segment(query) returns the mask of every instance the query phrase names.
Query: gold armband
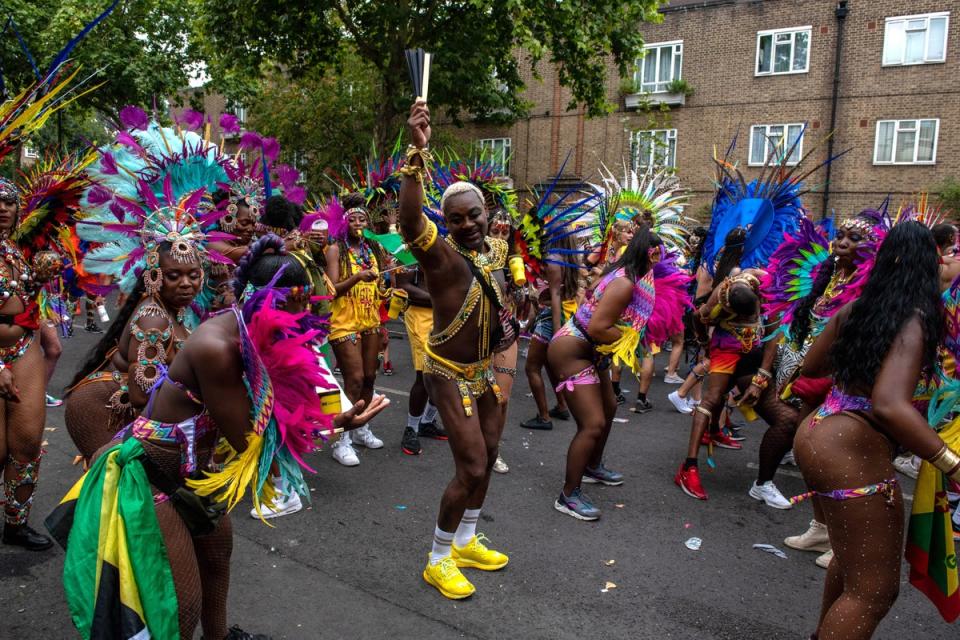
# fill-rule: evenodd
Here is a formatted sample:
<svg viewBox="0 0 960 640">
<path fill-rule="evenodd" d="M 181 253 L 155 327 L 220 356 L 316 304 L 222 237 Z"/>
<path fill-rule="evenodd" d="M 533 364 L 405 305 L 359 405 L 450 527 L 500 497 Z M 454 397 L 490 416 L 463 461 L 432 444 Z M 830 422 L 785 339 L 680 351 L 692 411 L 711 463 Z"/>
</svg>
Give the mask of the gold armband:
<svg viewBox="0 0 960 640">
<path fill-rule="evenodd" d="M 929 461 L 933 466 L 947 475 L 952 479 L 956 480 L 956 476 L 960 476 L 960 455 L 950 449 L 944 444 L 940 451 L 932 457 Z"/>
<path fill-rule="evenodd" d="M 413 240 L 406 243 L 409 247 L 418 249 L 422 251 L 428 251 L 435 243 L 439 234 L 437 225 L 424 215 L 422 217 L 425 224 L 424 230 Z"/>
<path fill-rule="evenodd" d="M 423 184 L 423 180 L 427 170 L 422 166 L 408 164 L 404 164 L 398 171 L 401 175 L 413 177 L 418 183 Z"/>
</svg>

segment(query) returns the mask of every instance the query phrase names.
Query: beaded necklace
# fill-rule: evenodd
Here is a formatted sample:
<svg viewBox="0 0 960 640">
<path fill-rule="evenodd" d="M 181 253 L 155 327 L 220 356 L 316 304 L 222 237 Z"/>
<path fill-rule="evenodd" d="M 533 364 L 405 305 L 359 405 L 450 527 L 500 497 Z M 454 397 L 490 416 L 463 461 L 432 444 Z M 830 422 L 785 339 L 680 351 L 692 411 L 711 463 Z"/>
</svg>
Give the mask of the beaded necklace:
<svg viewBox="0 0 960 640">
<path fill-rule="evenodd" d="M 356 246 L 348 244 L 349 253 L 356 266 L 363 270 L 368 270 L 373 269 L 374 263 L 374 258 L 372 250 L 369 245 L 364 239 L 361 239 Z"/>
<path fill-rule="evenodd" d="M 0 239 L 0 260 L 7 265 L 0 276 L 0 296 L 5 301 L 15 294 L 25 305 L 33 287 L 33 273 L 29 264 L 25 259 L 20 249 L 5 233 Z M 19 271 L 19 277 L 13 275 Z"/>
</svg>

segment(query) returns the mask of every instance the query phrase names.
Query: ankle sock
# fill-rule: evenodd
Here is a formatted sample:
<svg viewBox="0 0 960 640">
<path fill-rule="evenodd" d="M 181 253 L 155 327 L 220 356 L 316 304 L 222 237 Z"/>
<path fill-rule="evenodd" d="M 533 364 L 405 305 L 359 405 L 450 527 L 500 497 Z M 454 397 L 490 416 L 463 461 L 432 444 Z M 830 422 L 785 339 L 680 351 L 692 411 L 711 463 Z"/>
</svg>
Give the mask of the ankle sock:
<svg viewBox="0 0 960 640">
<path fill-rule="evenodd" d="M 432 548 L 430 554 L 430 564 L 435 565 L 445 558 L 450 556 L 452 543 L 455 535 L 453 532 L 445 532 L 436 525 L 434 535 Z"/>
<path fill-rule="evenodd" d="M 620 383 L 621 382 L 617 381 L 612 382 L 615 393 L 618 397 L 621 393 Z"/>
<path fill-rule="evenodd" d="M 646 393 L 637 392 L 637 401 L 644 402 L 648 401 L 647 400 Z"/>
<path fill-rule="evenodd" d="M 475 534 L 478 521 L 481 509 L 466 509 L 463 515 L 460 523 L 455 533 L 454 542 L 458 547 L 462 547 L 468 544 Z"/>
<path fill-rule="evenodd" d="M 437 416 L 438 410 L 433 404 L 428 401 L 426 404 L 421 420 L 422 423 L 430 423 L 434 422 Z"/>
<path fill-rule="evenodd" d="M 683 466 L 684 470 L 688 470 L 692 467 L 698 467 L 698 458 L 686 458 Z"/>
<path fill-rule="evenodd" d="M 420 423 L 422 419 L 422 416 L 414 416 L 408 413 L 407 423 L 407 427 L 411 429 L 416 433 L 418 433 Z"/>
</svg>

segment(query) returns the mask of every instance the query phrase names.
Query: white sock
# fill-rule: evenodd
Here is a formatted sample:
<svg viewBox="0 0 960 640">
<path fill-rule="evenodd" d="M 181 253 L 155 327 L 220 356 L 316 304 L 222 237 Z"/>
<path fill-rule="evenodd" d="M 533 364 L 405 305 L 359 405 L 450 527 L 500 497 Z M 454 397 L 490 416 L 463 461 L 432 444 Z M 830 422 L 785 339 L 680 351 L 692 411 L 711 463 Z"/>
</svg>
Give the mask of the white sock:
<svg viewBox="0 0 960 640">
<path fill-rule="evenodd" d="M 349 432 L 342 433 L 338 444 L 352 445 L 352 440 L 351 436 Z"/>
<path fill-rule="evenodd" d="M 454 537 L 454 533 L 444 531 L 436 525 L 434 535 L 432 548 L 430 554 L 430 564 L 434 565 L 451 555 L 451 547 Z"/>
<path fill-rule="evenodd" d="M 436 407 L 428 401 L 426 404 L 424 412 L 421 418 L 421 423 L 430 423 L 435 421 L 438 412 Z"/>
<path fill-rule="evenodd" d="M 460 523 L 455 533 L 454 540 L 457 547 L 464 547 L 471 541 L 475 534 L 481 509 L 466 509 L 463 515 Z"/>
<path fill-rule="evenodd" d="M 418 432 L 420 422 L 423 416 L 414 416 L 408 413 L 407 423 L 407 427 L 411 429 L 416 433 Z"/>
</svg>

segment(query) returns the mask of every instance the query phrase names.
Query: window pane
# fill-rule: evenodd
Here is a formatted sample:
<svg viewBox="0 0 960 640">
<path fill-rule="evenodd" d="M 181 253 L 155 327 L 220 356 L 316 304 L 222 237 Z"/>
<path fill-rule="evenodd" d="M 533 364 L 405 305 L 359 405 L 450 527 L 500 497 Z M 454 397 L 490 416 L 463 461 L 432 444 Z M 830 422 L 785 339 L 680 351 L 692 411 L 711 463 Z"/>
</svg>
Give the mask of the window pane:
<svg viewBox="0 0 960 640">
<path fill-rule="evenodd" d="M 936 130 L 936 121 L 932 120 L 923 120 L 920 124 L 919 142 L 917 156 L 917 161 L 933 161 L 934 157 L 934 146 Z"/>
<path fill-rule="evenodd" d="M 894 123 L 889 121 L 887 122 L 881 122 L 878 127 L 876 145 L 876 160 L 879 162 L 890 162 L 892 157 L 894 130 Z"/>
<path fill-rule="evenodd" d="M 643 61 L 643 84 L 642 89 L 645 91 L 652 91 L 656 80 L 656 73 L 657 53 L 657 49 L 647 50 Z"/>
<path fill-rule="evenodd" d="M 799 32 L 795 34 L 795 44 L 793 56 L 793 65 L 792 69 L 795 71 L 803 71 L 807 66 L 809 36 L 809 32 Z"/>
<path fill-rule="evenodd" d="M 790 43 L 778 43 L 775 48 L 774 55 L 774 72 L 778 73 L 790 71 L 791 61 L 791 48 Z"/>
<path fill-rule="evenodd" d="M 906 47 L 904 59 L 904 63 L 914 63 L 923 61 L 924 55 L 924 41 L 925 31 L 908 31 L 906 34 Z"/>
<path fill-rule="evenodd" d="M 752 128 L 750 154 L 749 163 L 754 164 L 760 164 L 764 163 L 766 159 L 765 146 L 765 127 L 756 126 Z"/>
<path fill-rule="evenodd" d="M 803 131 L 802 125 L 792 125 L 788 127 L 788 135 L 787 150 L 792 149 L 789 159 L 789 163 L 794 164 L 798 163 L 800 161 L 802 150 L 802 143 L 794 145 L 801 136 Z"/>
<path fill-rule="evenodd" d="M 640 134 L 640 145 L 639 160 L 640 166 L 648 166 L 651 162 L 651 137 L 649 133 Z"/>
<path fill-rule="evenodd" d="M 916 139 L 916 130 L 898 131 L 896 142 L 896 147 L 895 162 L 914 162 L 914 150 Z"/>
<path fill-rule="evenodd" d="M 779 162 L 785 152 L 783 141 L 783 127 L 778 125 L 769 127 L 769 144 L 767 162 Z"/>
<path fill-rule="evenodd" d="M 665 84 L 670 82 L 672 79 L 671 71 L 673 55 L 673 46 L 660 48 L 658 81 L 660 90 L 665 89 Z"/>
<path fill-rule="evenodd" d="M 665 166 L 672 167 L 676 167 L 676 136 L 669 137 L 667 158 L 665 162 Z"/>
<path fill-rule="evenodd" d="M 887 24 L 884 45 L 884 49 L 883 60 L 884 64 L 896 64 L 902 62 L 906 39 L 903 22 L 892 22 Z"/>
<path fill-rule="evenodd" d="M 673 79 L 678 79 L 682 77 L 682 45 L 677 45 L 675 49 L 674 60 L 673 75 Z"/>
<path fill-rule="evenodd" d="M 927 55 L 927 60 L 944 60 L 946 27 L 946 18 L 931 18 L 928 34 Z"/>
<path fill-rule="evenodd" d="M 771 70 L 771 61 L 772 39 L 772 35 L 764 35 L 759 38 L 759 51 L 757 73 L 769 73 Z"/>
</svg>

